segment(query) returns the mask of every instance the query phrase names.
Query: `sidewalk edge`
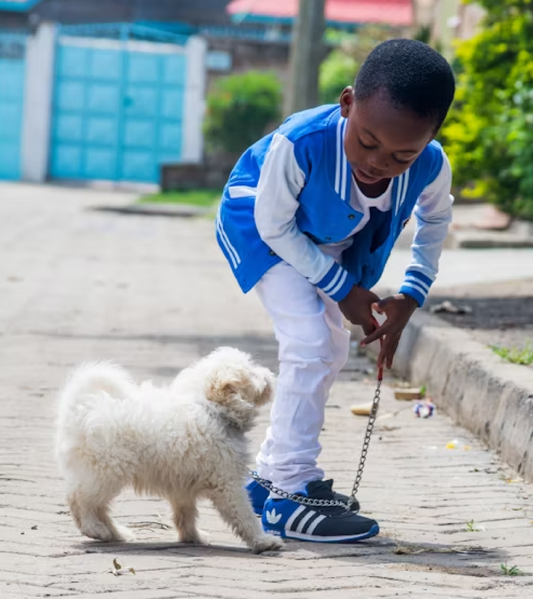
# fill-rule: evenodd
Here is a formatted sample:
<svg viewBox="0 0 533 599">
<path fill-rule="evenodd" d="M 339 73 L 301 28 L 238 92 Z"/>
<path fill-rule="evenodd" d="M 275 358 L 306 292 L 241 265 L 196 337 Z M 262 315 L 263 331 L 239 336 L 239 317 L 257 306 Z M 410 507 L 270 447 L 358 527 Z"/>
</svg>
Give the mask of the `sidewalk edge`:
<svg viewBox="0 0 533 599">
<path fill-rule="evenodd" d="M 533 372 L 529 368 L 504 362 L 488 348 L 476 341 L 464 330 L 458 329 L 427 313 L 420 311 L 414 315 L 404 331 L 395 359 L 394 370 L 403 377 L 416 384 L 426 385 L 429 393 L 440 410 L 449 415 L 457 423 L 467 428 L 498 452 L 502 459 L 518 472 L 525 480 L 533 481 Z M 352 327 L 352 336 L 359 341 L 362 337 L 359 327 Z M 377 353 L 377 342 L 369 348 L 369 353 L 375 357 Z"/>
</svg>

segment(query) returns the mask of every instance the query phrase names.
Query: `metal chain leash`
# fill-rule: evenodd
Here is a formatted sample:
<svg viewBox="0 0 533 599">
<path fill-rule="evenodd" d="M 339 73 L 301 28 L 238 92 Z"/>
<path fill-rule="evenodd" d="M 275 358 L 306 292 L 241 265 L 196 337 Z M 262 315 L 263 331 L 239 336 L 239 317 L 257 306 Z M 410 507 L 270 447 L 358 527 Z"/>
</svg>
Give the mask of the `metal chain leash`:
<svg viewBox="0 0 533 599">
<path fill-rule="evenodd" d="M 353 502 L 359 489 L 359 486 L 362 478 L 371 438 L 376 420 L 381 396 L 382 372 L 380 371 L 381 376 L 378 375 L 378 380 L 366 430 L 358 468 L 350 499 Z"/>
<path fill-rule="evenodd" d="M 256 481 L 259 485 L 282 498 L 291 500 L 299 504 L 311 507 L 343 507 L 346 511 L 350 511 L 351 507 L 356 500 L 356 496 L 361 482 L 371 438 L 376 420 L 381 396 L 381 386 L 383 378 L 383 368 L 379 368 L 377 376 L 377 385 L 367 425 L 359 463 L 351 494 L 347 503 L 339 500 L 315 499 L 288 492 L 276 487 L 269 481 L 260 477 L 256 472 L 249 472 L 252 479 Z"/>
</svg>

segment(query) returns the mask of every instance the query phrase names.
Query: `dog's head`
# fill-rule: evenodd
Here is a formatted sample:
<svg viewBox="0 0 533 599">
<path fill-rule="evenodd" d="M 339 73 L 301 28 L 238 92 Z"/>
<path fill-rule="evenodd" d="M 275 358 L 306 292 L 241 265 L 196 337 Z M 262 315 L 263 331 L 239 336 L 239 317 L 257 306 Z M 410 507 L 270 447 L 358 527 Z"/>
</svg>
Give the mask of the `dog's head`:
<svg viewBox="0 0 533 599">
<path fill-rule="evenodd" d="M 274 386 L 274 375 L 270 370 L 255 363 L 249 355 L 237 349 L 222 346 L 198 363 L 205 375 L 205 395 L 207 399 L 219 405 L 223 410 L 227 418 L 240 429 L 247 430 L 252 424 L 258 408 L 268 402 L 272 397 Z"/>
</svg>

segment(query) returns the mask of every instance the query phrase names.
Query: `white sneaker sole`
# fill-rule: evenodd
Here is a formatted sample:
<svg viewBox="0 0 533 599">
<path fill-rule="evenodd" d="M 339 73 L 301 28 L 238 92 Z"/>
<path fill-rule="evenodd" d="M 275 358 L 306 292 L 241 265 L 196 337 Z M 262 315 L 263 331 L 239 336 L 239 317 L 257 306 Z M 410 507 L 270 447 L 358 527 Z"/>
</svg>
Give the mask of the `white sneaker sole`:
<svg viewBox="0 0 533 599">
<path fill-rule="evenodd" d="M 379 533 L 379 526 L 374 524 L 368 532 L 357 535 L 322 536 L 306 534 L 293 531 L 270 529 L 265 528 L 265 532 L 273 534 L 282 538 L 290 539 L 309 542 L 322 543 L 347 543 L 354 542 L 377 536 Z"/>
</svg>

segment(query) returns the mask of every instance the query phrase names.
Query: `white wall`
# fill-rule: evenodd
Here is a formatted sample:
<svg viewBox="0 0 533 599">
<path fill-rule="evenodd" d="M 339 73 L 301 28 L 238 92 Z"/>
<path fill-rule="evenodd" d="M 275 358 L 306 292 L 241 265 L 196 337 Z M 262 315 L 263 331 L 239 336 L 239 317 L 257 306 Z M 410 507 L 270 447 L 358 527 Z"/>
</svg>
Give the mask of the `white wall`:
<svg viewBox="0 0 533 599">
<path fill-rule="evenodd" d="M 24 117 L 22 147 L 22 176 L 24 180 L 31 182 L 42 182 L 46 179 L 48 164 L 50 129 L 52 110 L 52 101 L 54 77 L 55 43 L 56 32 L 55 25 L 51 23 L 41 23 L 35 35 L 29 38 L 27 49 Z"/>
<path fill-rule="evenodd" d="M 194 36 L 188 39 L 186 48 L 187 56 L 187 70 L 185 104 L 184 108 L 182 162 L 186 163 L 200 163 L 203 158 L 203 137 L 202 126 L 205 109 L 207 41 L 200 37 Z"/>
</svg>

